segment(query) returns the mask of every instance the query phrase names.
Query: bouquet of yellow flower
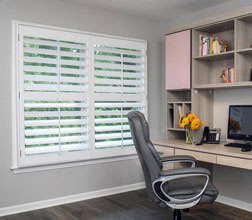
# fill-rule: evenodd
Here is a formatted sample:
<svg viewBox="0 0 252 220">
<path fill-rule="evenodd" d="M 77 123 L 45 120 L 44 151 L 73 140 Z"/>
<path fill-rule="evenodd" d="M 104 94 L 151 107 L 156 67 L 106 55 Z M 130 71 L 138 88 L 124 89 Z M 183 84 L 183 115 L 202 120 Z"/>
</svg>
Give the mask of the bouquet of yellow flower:
<svg viewBox="0 0 252 220">
<path fill-rule="evenodd" d="M 187 113 L 186 116 L 181 115 L 180 120 L 179 118 L 179 123 L 180 127 L 186 128 L 186 143 L 191 144 L 193 143 L 193 132 L 191 131 L 199 129 L 204 123 L 205 122 L 201 122 L 200 119 L 197 118 L 195 114 L 189 113 Z"/>
<path fill-rule="evenodd" d="M 200 128 L 204 123 L 205 122 L 201 122 L 200 119 L 197 118 L 195 114 L 189 113 L 187 113 L 186 116 L 181 115 L 180 120 L 179 118 L 179 123 L 180 127 L 187 128 L 194 130 L 196 130 Z"/>
</svg>

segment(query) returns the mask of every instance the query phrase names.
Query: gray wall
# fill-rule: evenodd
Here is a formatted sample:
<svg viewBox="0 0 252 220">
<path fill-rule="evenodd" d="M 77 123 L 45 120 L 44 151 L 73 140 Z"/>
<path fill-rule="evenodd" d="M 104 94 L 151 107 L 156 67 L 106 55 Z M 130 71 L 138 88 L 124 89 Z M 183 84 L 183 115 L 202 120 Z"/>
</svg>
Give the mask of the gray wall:
<svg viewBox="0 0 252 220">
<path fill-rule="evenodd" d="M 252 193 L 251 189 L 252 177 L 252 171 L 244 170 L 235 168 L 220 166 L 214 166 L 213 173 L 214 171 L 214 182 L 216 186 L 220 191 L 222 195 L 246 202 L 252 204 Z M 222 132 L 222 136 L 227 136 L 228 110 L 229 105 L 236 105 L 242 104 L 240 105 L 248 104 L 252 105 L 252 98 L 251 100 L 252 89 L 237 89 L 233 90 L 216 90 L 214 93 L 214 127 L 221 128 Z"/>
<path fill-rule="evenodd" d="M 248 6 L 250 6 L 252 5 L 252 1 L 250 0 L 231 0 L 225 3 L 210 7 L 206 9 L 201 10 L 197 12 L 192 13 L 188 15 L 185 15 L 177 17 L 176 19 L 168 22 L 162 25 L 166 28 L 174 27 L 175 26 L 188 23 L 197 21 L 203 18 L 210 17 L 223 13 L 224 13 Z"/>
<path fill-rule="evenodd" d="M 251 189 L 252 177 L 252 171 L 245 170 L 234 168 L 222 166 L 214 166 L 214 183 L 219 190 L 221 195 L 228 197 L 248 203 L 252 203 L 252 193 Z M 229 2 L 193 13 L 187 16 L 178 17 L 176 20 L 168 22 L 164 24 L 162 29 L 163 33 L 162 44 L 162 52 L 163 56 L 162 61 L 163 72 L 162 77 L 162 101 L 161 115 L 165 115 L 165 96 L 166 98 L 164 80 L 165 72 L 164 74 L 165 50 L 164 52 L 165 44 L 164 31 L 168 28 L 200 20 L 200 19 L 213 16 L 240 8 L 252 5 L 252 1 L 248 0 L 231 0 Z M 223 91 L 225 90 L 216 91 L 214 97 L 214 127 L 222 127 L 222 133 L 226 135 L 227 117 L 227 109 L 229 104 L 240 103 L 251 103 L 251 95 L 252 89 L 241 90 L 233 90 Z M 165 121 L 161 121 L 162 137 L 165 137 Z"/>
<path fill-rule="evenodd" d="M 92 8 L 81 5 L 58 0 L 0 0 L 0 24 L 1 30 L 0 51 L 0 71 L 1 75 L 0 86 L 0 101 L 1 105 L 0 112 L 1 121 L 0 132 L 1 145 L 0 150 L 0 208 L 30 202 L 81 193 L 113 187 L 142 182 L 143 178 L 138 160 L 132 160 L 85 166 L 30 173 L 14 174 L 10 169 L 12 164 L 11 111 L 11 41 L 12 37 L 11 28 L 11 23 L 12 19 L 16 20 L 76 29 L 81 30 L 128 37 L 144 39 L 148 41 L 148 73 L 149 111 L 150 125 L 152 132 L 152 137 L 155 139 L 159 137 L 160 120 L 160 114 L 161 81 L 160 77 L 161 73 L 161 28 L 160 24 L 152 21 L 140 18 Z"/>
</svg>

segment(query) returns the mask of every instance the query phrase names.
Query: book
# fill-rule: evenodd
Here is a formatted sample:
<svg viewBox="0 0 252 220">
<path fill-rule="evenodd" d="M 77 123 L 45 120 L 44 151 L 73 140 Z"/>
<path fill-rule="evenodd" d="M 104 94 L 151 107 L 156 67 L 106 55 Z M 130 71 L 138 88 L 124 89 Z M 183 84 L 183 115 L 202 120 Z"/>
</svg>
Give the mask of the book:
<svg viewBox="0 0 252 220">
<path fill-rule="evenodd" d="M 225 83 L 227 83 L 227 76 L 228 72 L 227 74 L 227 68 L 225 68 Z"/>
<path fill-rule="evenodd" d="M 178 105 L 178 109 L 179 117 L 183 116 L 182 115 L 182 105 Z"/>
<path fill-rule="evenodd" d="M 199 43 L 200 41 L 199 46 L 199 53 L 202 57 L 203 53 L 203 36 L 201 33 L 199 36 Z"/>
<path fill-rule="evenodd" d="M 217 54 L 224 52 L 226 52 L 227 47 L 227 43 L 226 41 L 222 41 L 222 38 L 220 37 L 211 37 L 204 35 L 200 34 L 199 37 L 199 55 L 202 56 L 208 55 Z"/>
<path fill-rule="evenodd" d="M 171 125 L 175 124 L 174 123 L 174 109 L 172 108 L 170 108 L 169 111 L 171 123 Z M 172 126 L 172 127 L 173 127 L 174 126 Z"/>
<path fill-rule="evenodd" d="M 228 83 L 231 83 L 232 75 L 232 70 L 231 69 L 233 68 L 228 68 Z"/>
<path fill-rule="evenodd" d="M 203 55 L 207 55 L 207 37 L 204 36 L 203 39 L 203 51 L 202 55 L 205 56 Z"/>
<path fill-rule="evenodd" d="M 210 38 L 207 38 L 207 54 L 210 54 Z"/>
<path fill-rule="evenodd" d="M 213 54 L 213 45 L 215 38 L 211 37 L 210 40 L 210 54 Z"/>
<path fill-rule="evenodd" d="M 231 73 L 231 83 L 234 83 L 235 81 L 235 70 L 236 69 L 232 68 Z"/>
<path fill-rule="evenodd" d="M 224 83 L 234 83 L 235 81 L 235 72 L 234 68 L 225 68 L 224 71 Z"/>
</svg>

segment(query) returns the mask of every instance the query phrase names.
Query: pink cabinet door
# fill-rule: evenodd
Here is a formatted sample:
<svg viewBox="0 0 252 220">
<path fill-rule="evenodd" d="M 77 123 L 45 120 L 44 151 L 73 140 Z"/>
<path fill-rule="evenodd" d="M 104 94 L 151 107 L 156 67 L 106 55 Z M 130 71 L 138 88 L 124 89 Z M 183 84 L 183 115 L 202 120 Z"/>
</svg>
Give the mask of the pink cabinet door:
<svg viewBox="0 0 252 220">
<path fill-rule="evenodd" d="M 165 60 L 166 66 L 166 90 L 190 89 L 191 81 L 191 30 L 186 30 L 188 31 L 184 31 L 172 34 L 166 36 L 166 62 Z"/>
</svg>

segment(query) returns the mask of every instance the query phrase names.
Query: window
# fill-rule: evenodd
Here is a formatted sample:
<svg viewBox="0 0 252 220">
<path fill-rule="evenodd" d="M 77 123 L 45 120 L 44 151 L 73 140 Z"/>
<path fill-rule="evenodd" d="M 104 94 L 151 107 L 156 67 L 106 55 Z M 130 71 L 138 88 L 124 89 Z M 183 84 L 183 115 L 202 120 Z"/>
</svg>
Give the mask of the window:
<svg viewBox="0 0 252 220">
<path fill-rule="evenodd" d="M 135 150 L 131 136 L 127 118 L 127 113 L 133 110 L 139 110 L 146 113 L 146 43 L 142 41 L 123 39 L 116 37 L 108 37 L 74 31 L 53 28 L 34 26 L 16 23 L 15 27 L 16 33 L 15 48 L 15 100 L 16 110 L 15 114 L 17 129 L 15 133 L 15 145 L 17 164 L 16 166 L 20 167 L 49 164 L 135 154 Z"/>
</svg>

